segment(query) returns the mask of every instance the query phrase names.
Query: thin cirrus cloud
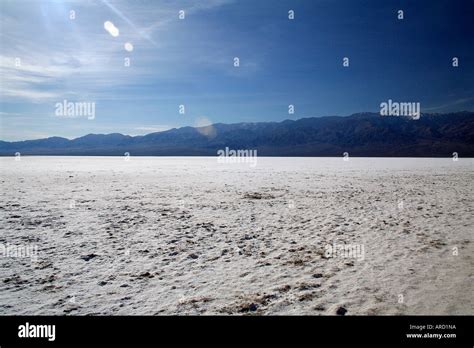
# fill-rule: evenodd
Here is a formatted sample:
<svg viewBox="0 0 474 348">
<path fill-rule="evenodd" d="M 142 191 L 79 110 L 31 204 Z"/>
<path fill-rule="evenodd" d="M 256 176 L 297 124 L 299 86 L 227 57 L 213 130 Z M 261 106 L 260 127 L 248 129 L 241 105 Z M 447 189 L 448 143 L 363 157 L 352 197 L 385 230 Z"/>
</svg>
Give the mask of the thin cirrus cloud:
<svg viewBox="0 0 474 348">
<path fill-rule="evenodd" d="M 128 1 L 116 2 L 102 1 L 106 6 L 100 6 L 100 1 L 92 8 L 79 2 L 71 1 L 62 7 L 61 18 L 53 8 L 57 3 L 52 2 L 44 4 L 28 2 L 28 7 L 13 3 L 9 3 L 2 5 L 14 7 L 1 15 L 5 24 L 2 29 L 2 55 L 0 59 L 0 72 L 2 76 L 2 86 L 1 95 L 3 100 L 20 99 L 39 103 L 42 99 L 52 99 L 60 97 L 64 92 L 65 86 L 76 95 L 91 95 L 98 99 L 111 95 L 113 100 L 115 92 L 107 87 L 133 85 L 151 79 L 154 74 L 170 79 L 173 75 L 166 72 L 171 66 L 161 67 L 146 66 L 152 61 L 172 63 L 174 59 L 169 53 L 163 58 L 163 52 L 158 52 L 143 39 L 144 32 L 150 38 L 154 33 L 152 29 L 160 16 L 166 18 L 158 23 L 168 23 L 169 18 L 176 18 L 175 6 L 153 6 L 149 4 L 139 7 Z M 188 14 L 229 3 L 223 0 L 208 1 L 205 6 L 193 4 L 191 0 L 184 3 L 184 9 Z M 135 46 L 141 46 L 139 61 L 146 64 L 135 64 L 132 59 L 132 74 L 124 66 L 123 59 L 134 50 Z M 76 18 L 72 20 L 68 18 L 70 8 L 74 8 Z M 107 19 L 117 13 L 121 14 L 113 22 Z M 32 16 L 32 26 L 28 27 L 23 25 Z M 21 60 L 21 66 L 14 65 L 17 58 Z M 38 19 L 41 9 L 45 15 Z M 92 21 L 86 21 L 84 17 L 90 17 Z M 136 23 L 143 23 L 143 29 Z M 43 31 L 46 35 L 37 35 Z M 16 14 L 9 17 L 9 12 Z"/>
<path fill-rule="evenodd" d="M 141 126 L 133 128 L 134 130 L 133 134 L 130 135 L 141 135 L 150 133 L 155 132 L 159 132 L 168 130 L 173 128 L 167 125 L 149 125 L 147 126 Z"/>
</svg>

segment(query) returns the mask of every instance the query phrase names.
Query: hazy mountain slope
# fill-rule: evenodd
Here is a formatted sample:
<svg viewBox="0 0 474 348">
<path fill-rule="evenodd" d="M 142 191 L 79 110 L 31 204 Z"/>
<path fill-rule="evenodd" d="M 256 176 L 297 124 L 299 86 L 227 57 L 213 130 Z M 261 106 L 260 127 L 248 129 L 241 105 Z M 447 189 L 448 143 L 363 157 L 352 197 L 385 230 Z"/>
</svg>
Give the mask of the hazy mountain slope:
<svg viewBox="0 0 474 348">
<path fill-rule="evenodd" d="M 257 149 L 260 156 L 340 156 L 347 151 L 353 156 L 452 156 L 452 152 L 457 152 L 459 156 L 474 157 L 474 112 L 460 112 L 450 114 L 424 115 L 418 120 L 413 120 L 403 117 L 384 117 L 371 113 L 361 113 L 346 117 L 336 117 L 306 118 L 295 121 L 288 120 L 281 122 L 225 124 L 215 124 L 211 127 L 199 128 L 187 127 L 133 137 L 115 133 L 106 135 L 91 134 L 71 140 L 55 137 L 38 140 L 15 142 L 0 142 L 0 155 L 13 156 L 17 151 L 24 155 L 123 155 L 125 151 L 133 155 L 216 155 L 217 150 L 227 147 L 234 149 Z"/>
</svg>

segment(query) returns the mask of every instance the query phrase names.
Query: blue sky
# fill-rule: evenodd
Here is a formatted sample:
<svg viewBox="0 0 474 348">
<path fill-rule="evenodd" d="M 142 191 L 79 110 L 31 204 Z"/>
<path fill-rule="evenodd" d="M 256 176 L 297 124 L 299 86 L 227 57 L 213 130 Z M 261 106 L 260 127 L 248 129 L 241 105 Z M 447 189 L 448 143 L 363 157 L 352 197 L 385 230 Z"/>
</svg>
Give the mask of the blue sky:
<svg viewBox="0 0 474 348">
<path fill-rule="evenodd" d="M 389 99 L 406 102 L 421 102 L 421 112 L 474 110 L 474 1 L 291 0 L 204 0 L 200 1 L 120 0 L 42 1 L 0 0 L 0 140 L 20 140 L 59 136 L 72 138 L 91 133 L 145 134 L 175 127 L 218 123 L 277 121 L 315 116 L 344 115 L 364 111 L 379 111 L 380 103 Z M 93 120 L 84 117 L 66 118 L 55 116 L 55 104 L 65 99 L 72 102 L 95 102 L 97 114 Z M 111 21 L 120 31 L 115 38 L 104 29 L 105 21 Z M 126 41 L 133 44 L 133 52 L 127 52 L 124 48 Z M 295 10 L 295 20 L 288 20 L 288 10 Z M 459 67 L 452 67 L 452 57 L 459 57 Z M 295 114 L 288 115 L 288 104 L 295 105 Z M 397 10 L 404 10 L 404 20 L 397 19 Z M 342 65 L 344 56 L 349 58 L 349 68 Z M 179 105 L 185 105 L 186 114 L 179 114 Z M 234 67 L 234 57 L 240 58 L 240 67 Z M 178 19 L 180 9 L 185 11 L 185 19 Z M 130 67 L 123 66 L 125 57 L 130 58 Z M 21 66 L 15 66 L 15 58 L 20 58 Z M 75 18 L 70 20 L 70 11 L 75 11 Z"/>
</svg>

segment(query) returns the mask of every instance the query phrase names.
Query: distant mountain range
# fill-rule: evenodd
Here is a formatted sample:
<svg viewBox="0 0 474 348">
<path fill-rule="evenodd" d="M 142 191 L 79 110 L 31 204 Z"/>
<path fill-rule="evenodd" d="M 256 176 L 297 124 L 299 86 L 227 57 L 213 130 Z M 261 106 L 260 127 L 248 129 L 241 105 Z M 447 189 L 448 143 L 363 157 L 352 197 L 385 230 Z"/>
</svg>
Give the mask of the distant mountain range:
<svg viewBox="0 0 474 348">
<path fill-rule="evenodd" d="M 71 140 L 59 137 L 51 137 L 46 139 L 11 142 L 0 141 L 0 156 L 14 156 L 17 151 L 24 155 L 78 155 L 123 156 L 126 151 L 132 156 L 216 156 L 218 150 L 228 148 L 236 150 L 245 149 L 256 149 L 259 156 L 341 156 L 346 151 L 352 156 L 407 157 L 452 157 L 452 152 L 457 152 L 460 157 L 474 157 L 474 112 L 458 112 L 443 114 L 422 114 L 420 119 L 415 120 L 405 117 L 380 116 L 374 113 L 360 113 L 345 117 L 333 116 L 273 122 L 225 124 L 218 123 L 211 126 L 197 128 L 187 127 L 149 134 L 144 136 L 130 136 L 119 134 L 91 134 Z"/>
</svg>

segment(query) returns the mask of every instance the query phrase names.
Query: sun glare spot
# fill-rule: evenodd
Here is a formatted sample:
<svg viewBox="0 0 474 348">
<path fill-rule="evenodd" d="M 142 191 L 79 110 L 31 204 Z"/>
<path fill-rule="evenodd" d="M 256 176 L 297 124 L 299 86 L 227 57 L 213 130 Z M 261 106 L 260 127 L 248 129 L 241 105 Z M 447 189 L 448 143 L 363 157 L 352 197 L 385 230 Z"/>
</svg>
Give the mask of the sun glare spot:
<svg viewBox="0 0 474 348">
<path fill-rule="evenodd" d="M 119 30 L 112 22 L 108 21 L 104 22 L 104 28 L 110 35 L 114 37 L 118 37 L 119 35 Z"/>
<path fill-rule="evenodd" d="M 124 47 L 126 51 L 131 52 L 132 52 L 134 48 L 132 44 L 128 42 L 124 44 Z"/>
</svg>

